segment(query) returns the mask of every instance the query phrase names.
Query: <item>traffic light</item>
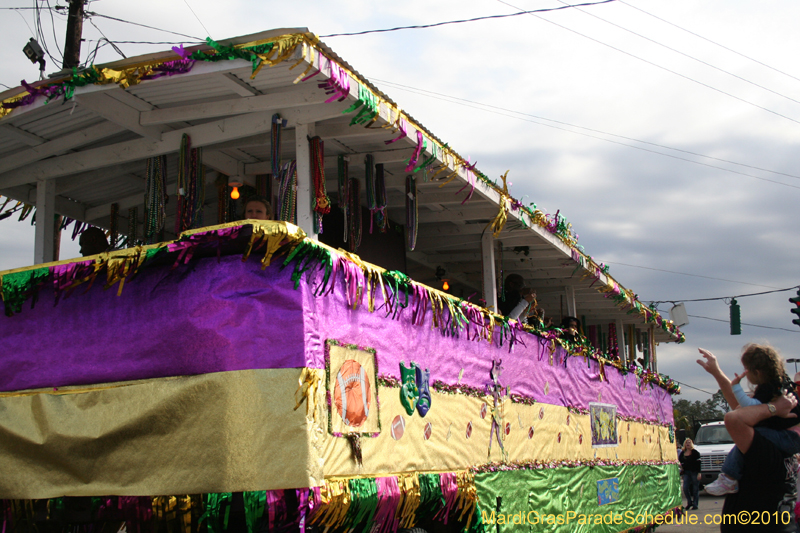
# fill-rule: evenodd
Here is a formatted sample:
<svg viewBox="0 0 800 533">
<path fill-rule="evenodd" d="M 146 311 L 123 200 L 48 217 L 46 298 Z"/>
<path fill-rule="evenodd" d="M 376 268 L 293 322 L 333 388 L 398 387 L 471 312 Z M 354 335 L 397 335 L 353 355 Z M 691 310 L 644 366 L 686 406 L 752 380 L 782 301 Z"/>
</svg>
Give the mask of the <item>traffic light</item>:
<svg viewBox="0 0 800 533">
<path fill-rule="evenodd" d="M 740 307 L 737 302 L 736 299 L 732 299 L 730 305 L 730 325 L 731 335 L 741 335 L 741 328 Z"/>
<path fill-rule="evenodd" d="M 789 299 L 790 302 L 794 304 L 794 307 L 789 311 L 792 313 L 799 316 L 793 320 L 792 319 L 792 323 L 800 326 L 800 289 L 798 289 L 797 296 Z"/>
</svg>

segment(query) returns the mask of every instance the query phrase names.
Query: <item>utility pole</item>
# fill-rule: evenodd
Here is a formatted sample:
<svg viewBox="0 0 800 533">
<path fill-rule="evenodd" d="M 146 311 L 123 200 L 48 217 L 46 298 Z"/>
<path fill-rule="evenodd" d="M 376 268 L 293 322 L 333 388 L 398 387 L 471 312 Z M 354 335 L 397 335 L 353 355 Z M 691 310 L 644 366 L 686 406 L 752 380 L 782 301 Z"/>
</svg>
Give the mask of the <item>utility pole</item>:
<svg viewBox="0 0 800 533">
<path fill-rule="evenodd" d="M 62 69 L 69 70 L 76 68 L 80 65 L 80 60 L 82 36 L 82 30 L 84 14 L 84 0 L 69 0 L 69 6 Z M 61 233 L 61 225 L 64 218 L 60 215 L 56 215 L 53 222 L 54 226 L 53 239 L 53 260 L 58 261 L 60 257 Z M 49 221 L 43 221 L 41 223 L 48 223 Z"/>
<path fill-rule="evenodd" d="M 69 5 L 65 43 L 65 48 L 63 64 L 63 69 L 71 69 L 80 65 L 80 56 L 82 36 L 82 28 L 84 13 L 84 0 L 70 0 Z"/>
</svg>

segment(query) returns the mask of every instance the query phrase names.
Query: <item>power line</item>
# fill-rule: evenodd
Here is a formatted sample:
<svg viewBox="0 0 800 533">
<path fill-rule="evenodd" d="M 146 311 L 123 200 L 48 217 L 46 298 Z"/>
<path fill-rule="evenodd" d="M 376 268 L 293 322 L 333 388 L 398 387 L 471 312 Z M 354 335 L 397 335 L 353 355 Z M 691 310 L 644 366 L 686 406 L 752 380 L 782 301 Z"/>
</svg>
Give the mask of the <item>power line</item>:
<svg viewBox="0 0 800 533">
<path fill-rule="evenodd" d="M 162 29 L 147 25 L 126 20 L 118 18 L 100 14 L 95 12 L 86 12 L 87 15 L 93 16 L 97 16 L 103 18 L 150 29 L 193 39 L 199 41 L 204 41 L 204 39 L 198 37 Z"/>
<path fill-rule="evenodd" d="M 109 39 L 107 37 L 104 33 L 94 22 L 91 17 L 87 17 L 91 25 L 102 35 L 103 39 L 113 47 L 116 52 L 124 58 L 128 58 L 116 45 L 116 44 Z M 98 46 L 95 47 L 95 56 L 96 58 L 96 53 L 99 47 L 99 39 Z M 88 57 L 86 63 L 89 64 Z"/>
<path fill-rule="evenodd" d="M 760 328 L 778 330 L 790 332 L 795 333 L 800 333 L 800 330 L 795 330 L 777 327 L 773 327 L 753 324 L 747 323 L 742 322 L 741 325 L 743 325 Z M 731 321 L 727 319 L 719 319 L 701 316 L 693 315 L 686 315 L 690 317 L 720 322 L 728 323 Z"/>
<path fill-rule="evenodd" d="M 467 23 L 484 20 L 508 18 L 526 14 L 557 11 L 570 8 L 577 7 L 591 6 L 609 3 L 618 0 L 602 0 L 597 2 L 561 6 L 561 7 L 537 9 L 537 10 L 522 11 L 518 13 L 499 15 L 486 16 L 467 19 L 448 21 L 423 25 L 404 26 L 391 28 L 348 33 L 344 33 L 324 35 L 319 37 L 326 38 L 344 36 L 353 36 L 377 33 L 383 33 L 411 29 L 423 29 L 455 24 Z"/>
<path fill-rule="evenodd" d="M 87 66 L 89 65 L 93 65 L 94 63 L 99 49 L 111 43 L 105 38 L 100 38 L 102 39 L 96 40 L 96 44 L 92 52 L 88 54 L 86 59 L 83 64 Z M 93 42 L 93 40 L 86 40 L 86 42 Z"/>
<path fill-rule="evenodd" d="M 29 30 L 34 39 L 37 37 L 33 30 L 28 23 L 23 14 L 18 11 L 16 11 L 20 16 Z M 7 8 L 2 8 L 5 9 Z M 32 9 L 34 8 L 29 8 Z"/>
<path fill-rule="evenodd" d="M 651 301 L 650 303 L 658 304 L 661 303 L 692 302 L 715 301 L 728 300 L 734 298 L 740 298 L 788 291 L 794 290 L 800 288 L 800 285 L 787 288 L 755 293 L 744 294 L 732 296 L 697 299 L 679 299 L 663 300 Z"/>
<path fill-rule="evenodd" d="M 41 18 L 41 9 L 46 9 L 39 5 L 39 0 L 34 0 L 34 5 L 33 9 L 35 10 L 34 20 L 35 36 L 37 40 L 46 54 L 54 64 L 61 65 L 63 58 L 59 59 L 52 55 L 47 44 L 47 40 L 42 29 Z"/>
<path fill-rule="evenodd" d="M 139 44 L 162 45 L 169 45 L 186 44 L 186 41 L 169 41 L 171 42 L 163 41 L 159 42 L 147 41 L 137 41 L 119 40 L 115 40 L 114 43 L 119 44 Z M 92 42 L 105 42 L 105 39 L 101 38 L 102 39 L 86 39 L 83 41 L 89 43 Z M 110 42 L 106 44 L 110 44 Z"/>
<path fill-rule="evenodd" d="M 631 267 L 644 269 L 661 272 L 676 274 L 707 279 L 729 282 L 747 285 L 777 289 L 777 287 L 774 287 L 758 284 L 740 281 L 700 275 L 673 271 L 649 267 L 647 267 L 622 263 L 605 261 L 606 264 L 626 266 Z"/>
<path fill-rule="evenodd" d="M 588 11 L 579 8 L 576 10 L 596 19 L 606 23 L 666 49 L 690 59 L 749 84 L 791 101 L 800 104 L 800 101 L 768 88 L 707 62 L 643 35 L 603 18 Z M 563 0 L 557 0 L 563 4 Z"/>
<path fill-rule="evenodd" d="M 710 392 L 703 389 L 698 388 L 676 380 L 672 380 L 674 381 L 682 386 L 683 386 L 696 390 L 706 393 L 712 396 L 715 394 Z"/>
<path fill-rule="evenodd" d="M 53 9 L 48 9 L 49 14 L 51 19 L 51 27 L 53 34 L 54 41 L 56 45 L 56 48 L 61 56 L 64 57 L 64 53 L 61 49 L 58 42 L 59 40 L 58 36 L 56 33 L 54 16 L 53 15 Z M 50 8 L 50 0 L 45 0 L 47 4 L 48 8 Z"/>
<path fill-rule="evenodd" d="M 211 34 L 197 15 L 189 4 L 187 0 L 184 0 L 184 2 L 197 20 L 201 25 L 210 38 Z"/>
<path fill-rule="evenodd" d="M 576 128 L 653 146 L 731 164 L 784 176 L 800 180 L 800 176 L 728 160 L 669 146 L 599 130 L 527 113 L 484 103 L 453 96 L 383 80 L 372 78 L 375 81 L 388 84 L 399 88 L 412 89 L 421 93 L 427 93 L 440 96 L 454 100 L 466 102 L 493 109 L 504 111 Z M 620 143 L 616 143 L 626 146 L 637 147 Z M 746 176 L 755 177 L 747 174 L 741 174 Z M 599 137 L 591 137 L 606 140 Z M 669 154 L 660 154 L 662 155 L 669 156 Z M 681 159 L 685 161 L 692 161 L 685 159 Z M 714 168 L 723 168 L 721 167 L 711 167 Z"/>
<path fill-rule="evenodd" d="M 786 183 L 761 177 L 746 173 L 706 163 L 629 144 L 553 125 L 505 113 L 493 112 L 495 114 L 529 122 L 547 127 L 580 135 L 659 155 L 731 173 L 796 189 L 800 189 L 800 187 Z M 441 95 L 444 97 L 430 96 L 430 97 L 471 108 L 489 112 L 485 107 L 492 107 L 496 109 L 503 109 L 485 104 L 475 103 L 477 105 L 471 105 L 457 101 L 463 99 L 449 99 L 449 96 Z M 439 94 L 385 81 L 378 80 L 373 78 L 373 80 L 392 85 L 398 88 L 411 91 L 424 96 L 429 96 L 424 93 Z M 510 113 L 514 113 L 518 115 L 531 116 L 524 113 L 511 110 L 506 110 Z M 786 175 L 795 178 L 800 178 L 799 176 Z M 580 126 L 573 126 L 580 128 Z"/>
<path fill-rule="evenodd" d="M 532 14 L 532 16 L 583 37 L 597 43 L 612 49 L 665 71 L 705 87 L 734 99 L 765 111 L 800 125 L 800 121 L 764 107 L 700 81 L 643 58 L 636 55 L 569 28 L 546 18 L 541 17 Z M 523 10 L 503 0 L 497 0 L 498 2 L 518 10 L 518 12 Z M 520 14 L 525 14 L 528 12 L 523 12 Z"/>
<path fill-rule="evenodd" d="M 632 5 L 622 0 L 617 0 L 622 4 L 639 11 L 692 35 L 733 53 L 786 76 L 795 80 L 800 81 L 800 78 L 794 76 L 751 57 L 730 48 L 705 37 L 682 27 L 667 20 L 657 16 L 638 7 Z"/>
</svg>

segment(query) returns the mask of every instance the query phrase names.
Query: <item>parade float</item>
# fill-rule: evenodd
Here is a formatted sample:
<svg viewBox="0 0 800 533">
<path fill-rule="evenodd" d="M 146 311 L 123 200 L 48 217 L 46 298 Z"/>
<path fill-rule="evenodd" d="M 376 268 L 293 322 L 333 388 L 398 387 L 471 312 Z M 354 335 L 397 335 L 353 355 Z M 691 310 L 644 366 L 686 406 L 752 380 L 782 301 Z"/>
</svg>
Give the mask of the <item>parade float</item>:
<svg viewBox="0 0 800 533">
<path fill-rule="evenodd" d="M 403 531 L 620 531 L 649 529 L 681 508 L 671 398 L 678 385 L 657 372 L 656 342 L 683 341 L 683 334 L 610 276 L 607 268 L 585 253 L 566 220 L 513 199 L 503 178 L 493 181 L 404 112 L 310 33 L 278 31 L 97 66 L 2 94 L 0 161 L 0 216 L 36 216 L 36 265 L 0 273 L 5 316 L 0 321 L 0 514 L 4 531 Z M 536 286 L 543 307 L 581 318 L 583 333 L 574 337 L 539 320 L 527 325 L 495 313 L 507 274 L 519 273 Z M 79 259 L 53 261 L 53 236 L 63 228 L 77 235 L 89 224 L 105 228 L 117 250 Z M 279 221 L 236 220 L 238 189 L 272 198 Z"/>
</svg>

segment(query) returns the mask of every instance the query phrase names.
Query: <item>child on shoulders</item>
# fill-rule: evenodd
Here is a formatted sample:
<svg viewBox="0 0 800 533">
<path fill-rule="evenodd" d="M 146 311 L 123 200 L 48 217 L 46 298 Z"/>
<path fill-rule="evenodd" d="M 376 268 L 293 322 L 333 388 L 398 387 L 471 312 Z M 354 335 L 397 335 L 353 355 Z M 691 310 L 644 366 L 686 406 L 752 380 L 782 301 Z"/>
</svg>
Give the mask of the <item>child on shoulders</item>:
<svg viewBox="0 0 800 533">
<path fill-rule="evenodd" d="M 749 344 L 744 347 L 741 359 L 744 370 L 741 375 L 736 373 L 734 380 L 730 380 L 720 369 L 715 356 L 707 350 L 698 349 L 705 359 L 697 362 L 716 379 L 725 398 L 732 409 L 742 406 L 767 404 L 786 390 L 792 391 L 796 395 L 795 384 L 786 373 L 783 360 L 775 349 L 767 345 Z M 783 453 L 789 456 L 800 452 L 800 434 L 788 429 L 798 424 L 797 418 L 782 418 L 774 416 L 759 423 L 754 429 L 771 442 Z M 738 491 L 738 480 L 743 474 L 744 456 L 738 448 L 734 447 L 727 456 L 717 480 L 704 488 L 708 493 L 717 496 Z M 752 398 L 743 391 L 739 381 L 746 376 L 756 388 Z M 792 411 L 800 417 L 800 405 Z"/>
</svg>

